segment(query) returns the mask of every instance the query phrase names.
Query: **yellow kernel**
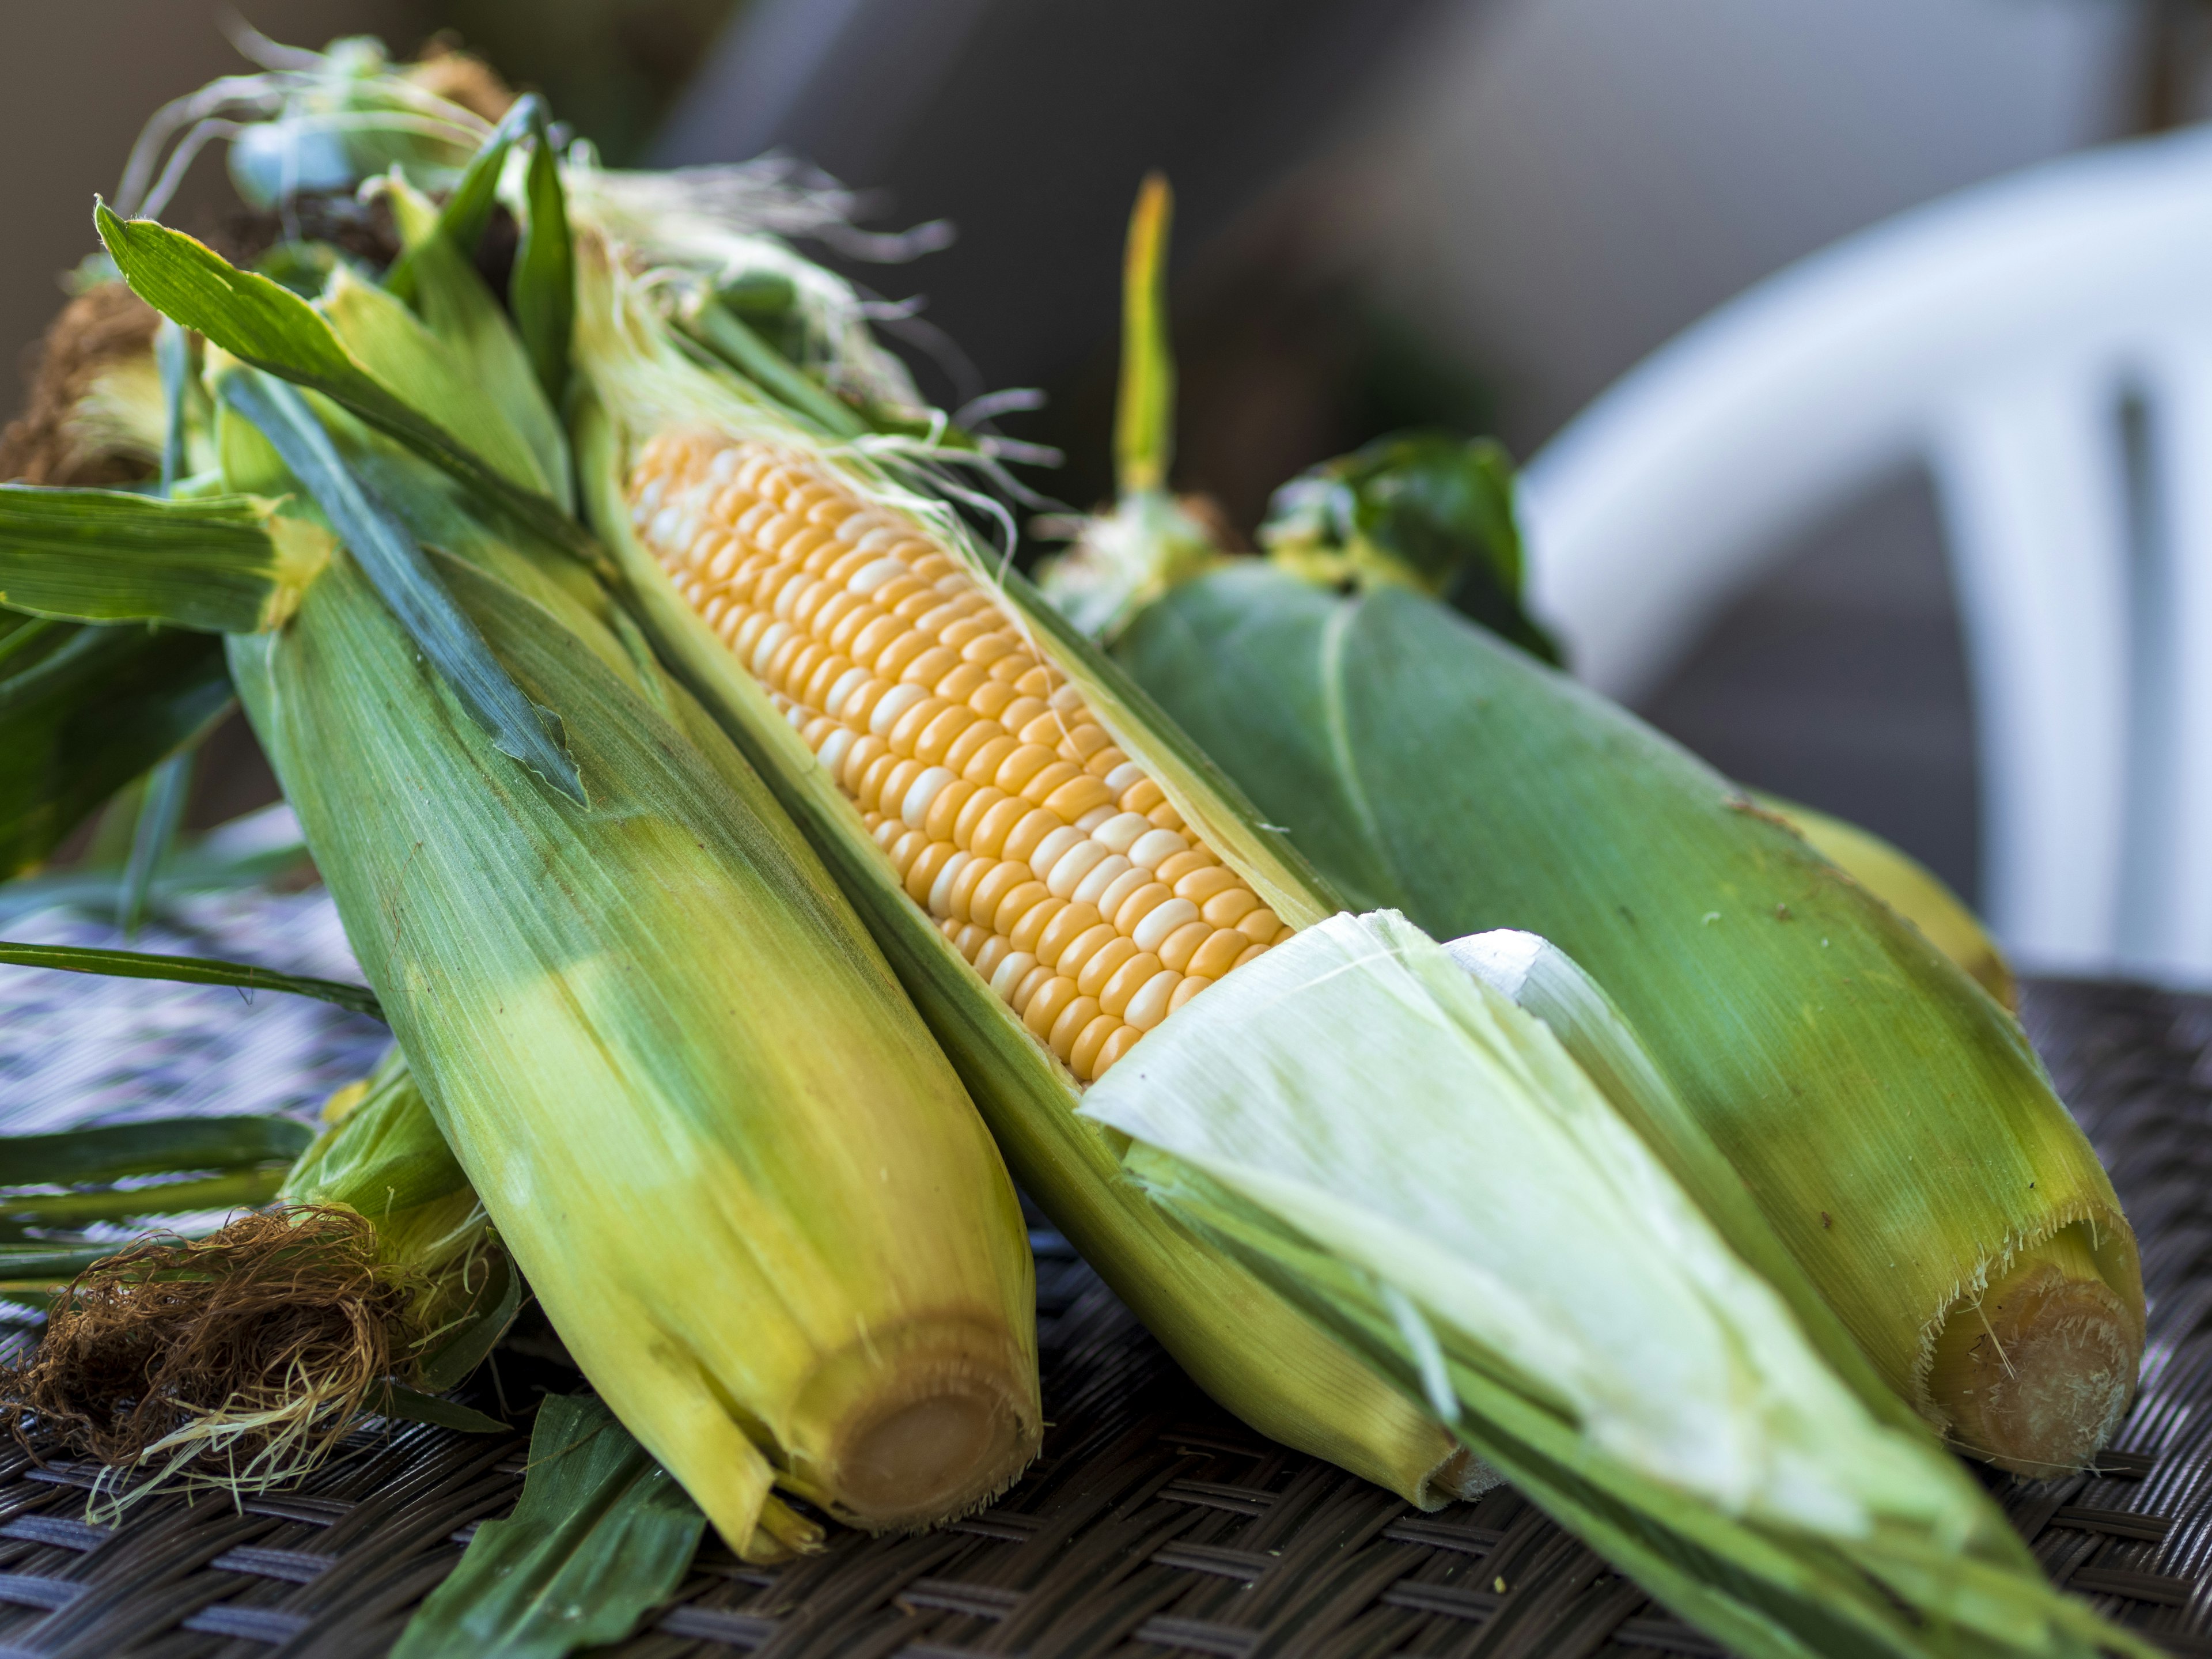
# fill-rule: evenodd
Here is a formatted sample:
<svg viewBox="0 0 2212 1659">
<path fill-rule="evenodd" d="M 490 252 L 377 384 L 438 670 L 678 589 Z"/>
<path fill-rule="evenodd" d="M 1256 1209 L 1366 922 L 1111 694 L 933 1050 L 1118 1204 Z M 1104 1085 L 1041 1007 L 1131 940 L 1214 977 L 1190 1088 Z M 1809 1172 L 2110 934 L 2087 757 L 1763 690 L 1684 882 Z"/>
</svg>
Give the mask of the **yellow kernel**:
<svg viewBox="0 0 2212 1659">
<path fill-rule="evenodd" d="M 963 846 L 977 852 L 989 851 L 992 856 L 997 856 L 995 848 L 987 849 L 977 846 L 977 836 L 984 818 L 993 809 L 1009 798 L 987 785 L 975 787 L 966 799 L 953 826 L 952 838 Z"/>
<path fill-rule="evenodd" d="M 1202 905 L 1219 893 L 1243 886 L 1241 879 L 1235 872 L 1218 865 L 1199 867 L 1173 883 L 1175 895 Z M 1159 872 L 1164 880 L 1167 873 L 1164 866 Z M 1188 854 L 1175 855 L 1179 858 L 1188 857 Z"/>
<path fill-rule="evenodd" d="M 1002 915 L 1012 905 L 1002 902 L 1000 915 L 993 916 L 994 927 L 1005 933 L 1016 950 L 1037 956 L 1042 962 L 1056 961 L 1056 952 L 1048 954 L 1040 948 L 1043 933 L 1069 908 L 1067 902 L 1056 898 L 1045 890 L 1008 926 L 1000 926 Z M 1071 934 L 1064 933 L 1055 937 L 1055 946 L 1064 946 Z M 1028 884 L 1017 894 L 1026 894 Z M 1042 883 L 1032 884 L 1042 889 Z"/>
<path fill-rule="evenodd" d="M 1099 807 L 1111 804 L 1112 796 L 1099 780 L 1079 772 L 1054 790 L 1042 803 L 1072 823 Z"/>
<path fill-rule="evenodd" d="M 954 707 L 941 699 L 925 694 L 902 712 L 884 735 L 895 750 L 904 755 L 916 755 L 921 734 L 938 715 Z"/>
<path fill-rule="evenodd" d="M 1188 1000 L 1214 981 L 1202 975 L 1188 975 L 1176 986 L 1170 1000 L 1170 1013 L 1176 1011 Z"/>
<path fill-rule="evenodd" d="M 934 840 L 943 840 L 959 845 L 965 844 L 955 831 L 960 817 L 969 800 L 980 792 L 976 787 L 957 777 L 939 790 L 930 805 L 924 827 Z M 917 756 L 918 759 L 927 760 L 926 756 Z"/>
<path fill-rule="evenodd" d="M 985 942 L 979 947 L 972 962 L 975 969 L 987 982 L 994 977 L 1000 965 L 1011 952 L 1011 946 L 1002 936 L 989 933 L 987 927 Z"/>
<path fill-rule="evenodd" d="M 826 640 L 832 648 L 866 666 L 872 662 L 872 655 L 863 654 L 857 647 L 859 638 L 882 623 L 896 629 L 897 623 L 871 602 L 861 601 L 839 617 Z M 875 636 L 874 646 L 878 652 L 890 635 L 883 633 Z"/>
<path fill-rule="evenodd" d="M 1233 966 L 1241 966 L 1263 954 L 1271 947 L 1266 943 L 1253 943 L 1238 957 Z"/>
<path fill-rule="evenodd" d="M 1048 890 L 1032 876 L 1025 864 L 1011 860 L 1000 863 L 980 884 L 970 905 L 970 918 L 1012 940 L 1018 928 L 1033 909 L 1051 898 Z M 1026 945 L 1016 946 L 1033 953 L 1034 934 Z"/>
<path fill-rule="evenodd" d="M 1218 927 L 1232 927 L 1243 916 L 1261 908 L 1259 900 L 1248 890 L 1240 884 L 1217 893 L 1200 906 L 1200 912 L 1206 921 Z"/>
<path fill-rule="evenodd" d="M 1158 828 L 1179 832 L 1184 828 L 1184 820 L 1172 805 L 1164 801 L 1146 814 Z"/>
<path fill-rule="evenodd" d="M 1218 867 L 1218 860 L 1209 850 L 1194 846 L 1162 860 L 1155 867 L 1155 873 L 1161 881 L 1175 888 L 1184 878 L 1194 872 Z"/>
<path fill-rule="evenodd" d="M 1164 969 L 1158 957 L 1149 952 L 1139 951 L 1126 939 L 1117 939 L 1116 944 L 1128 948 L 1109 970 L 1096 972 L 1109 953 L 1102 950 L 1086 966 L 1086 971 L 1079 977 L 1079 984 L 1087 989 L 1095 982 L 1102 1010 L 1121 1017 L 1139 991 Z"/>
<path fill-rule="evenodd" d="M 873 802 L 861 799 L 863 782 L 870 768 L 881 757 L 889 756 L 889 744 L 872 734 L 864 734 L 855 740 L 845 757 L 839 781 L 845 792 L 860 804 L 864 810 L 873 810 Z"/>
<path fill-rule="evenodd" d="M 1164 803 L 1165 795 L 1158 784 L 1146 777 L 1132 786 L 1122 795 L 1119 804 L 1123 811 L 1139 813 L 1149 817 L 1153 809 Z"/>
<path fill-rule="evenodd" d="M 969 695 L 969 706 L 985 718 L 995 720 L 1000 713 L 1018 697 L 1011 685 L 988 678 Z"/>
<path fill-rule="evenodd" d="M 969 726 L 957 735 L 945 753 L 944 763 L 968 778 L 981 768 L 976 764 L 978 756 L 985 746 L 1006 736 L 995 721 L 978 714 Z"/>
<path fill-rule="evenodd" d="M 902 874 L 907 890 L 918 904 L 927 905 L 938 876 L 950 860 L 958 851 L 950 842 L 930 842 L 924 832 L 915 831 L 926 843 Z"/>
<path fill-rule="evenodd" d="M 975 893 L 986 878 L 1005 866 L 995 860 L 971 854 L 968 863 L 955 879 L 949 894 L 945 908 L 947 915 L 959 921 L 981 925 L 973 915 L 972 906 Z"/>
<path fill-rule="evenodd" d="M 1042 806 L 1061 785 L 1083 775 L 1069 763 L 1053 759 L 1028 775 L 1018 786 L 1018 793 Z M 1002 768 L 999 781 L 1000 787 L 1010 787 L 1006 782 L 1007 768 Z M 1017 754 L 1029 752 L 1027 746 Z M 1044 753 L 1049 756 L 1051 751 L 1045 749 Z"/>
<path fill-rule="evenodd" d="M 1067 827 L 1056 815 L 1040 808 L 1030 806 L 1026 813 L 1006 835 L 1003 856 L 1029 862 L 1044 841 L 1053 831 Z"/>
<path fill-rule="evenodd" d="M 1147 878 L 1120 896 L 1120 901 L 1111 913 L 1116 928 L 1124 933 L 1133 934 L 1139 924 L 1161 905 L 1170 901 L 1173 896 L 1164 884 Z"/>
<path fill-rule="evenodd" d="M 1085 1028 L 1100 1017 L 1101 1011 L 1096 998 L 1079 995 L 1061 1009 L 1048 1028 L 1047 1040 L 1055 1055 L 1064 1061 L 1072 1060 L 1075 1042 Z"/>
<path fill-rule="evenodd" d="M 1079 999 L 1079 994 L 1073 980 L 1056 975 L 1045 981 L 1030 998 L 1021 1012 L 1024 1023 L 1034 1034 L 1047 1041 L 1061 1013 Z"/>
<path fill-rule="evenodd" d="M 965 704 L 978 689 L 987 682 L 981 670 L 963 664 L 954 666 L 933 686 L 938 694 L 950 700 Z"/>
<path fill-rule="evenodd" d="M 1257 944 L 1264 945 L 1273 943 L 1284 929 L 1279 920 L 1271 909 L 1261 907 L 1247 913 L 1236 923 L 1237 930 Z"/>
<path fill-rule="evenodd" d="M 1025 800 L 1006 796 L 988 785 L 979 790 L 977 799 L 991 794 L 1000 798 L 984 810 L 967 842 L 972 852 L 1010 858 L 1017 857 L 1005 849 L 1011 833 L 1035 811 Z"/>
<path fill-rule="evenodd" d="M 971 755 L 967 764 L 961 769 L 964 776 L 979 783 L 995 785 L 998 771 L 1006 760 L 1018 751 L 1020 746 L 1016 739 L 1002 732 L 998 736 L 988 739 Z"/>
<path fill-rule="evenodd" d="M 907 830 L 892 839 L 888 848 L 889 855 L 902 882 L 915 861 L 928 846 L 927 839 L 919 830 Z"/>
<path fill-rule="evenodd" d="M 1075 939 L 1103 922 L 1094 906 L 1080 902 L 1063 903 L 1056 899 L 1050 902 L 1061 907 L 1031 936 L 1036 943 L 1031 947 L 1041 961 L 1056 963 Z M 1024 930 L 1036 919 L 1037 912 L 1034 910 L 1022 921 Z M 1018 934 L 1012 936 L 1018 946 L 1024 942 Z"/>
<path fill-rule="evenodd" d="M 1103 1012 L 1085 1026 L 1074 1041 L 1068 1059 L 1068 1064 L 1079 1079 L 1087 1081 L 1092 1079 L 1102 1068 L 1100 1062 L 1104 1048 L 1114 1034 L 1126 1028 L 1119 1018 Z"/>
<path fill-rule="evenodd" d="M 1075 978 L 1085 994 L 1095 996 L 1112 967 L 1133 951 L 1133 947 L 1115 956 L 1105 969 L 1094 979 L 1086 977 L 1086 970 L 1117 945 L 1128 945 L 1109 924 L 1102 921 L 1074 938 L 1054 960 L 1056 972 Z"/>
<path fill-rule="evenodd" d="M 1216 980 L 1230 970 L 1250 944 L 1249 940 L 1232 928 L 1222 928 L 1215 931 L 1193 954 L 1186 972 Z"/>
<path fill-rule="evenodd" d="M 1194 953 L 1218 931 L 1202 921 L 1194 921 L 1176 928 L 1158 948 L 1158 953 L 1164 965 L 1179 971 L 1188 971 Z"/>
<path fill-rule="evenodd" d="M 1163 969 L 1148 979 L 1131 998 L 1124 1016 L 1129 1024 L 1148 1031 L 1164 1020 L 1170 1010 L 1174 994 L 1181 986 L 1181 976 L 1168 969 Z"/>
<path fill-rule="evenodd" d="M 1099 1051 L 1091 1071 L 1091 1081 L 1101 1078 L 1134 1046 L 1143 1033 L 1135 1027 L 1122 1023 L 1108 1038 Z"/>
<path fill-rule="evenodd" d="M 920 707 L 931 707 L 934 711 L 929 721 L 919 730 L 914 742 L 915 755 L 933 763 L 948 763 L 951 750 L 956 739 L 970 726 L 981 722 L 974 713 L 958 702 L 946 701 L 939 696 L 933 696 Z"/>
<path fill-rule="evenodd" d="M 1054 763 L 1052 750 L 1042 745 L 1024 743 L 1012 750 L 1000 763 L 996 775 L 989 781 L 1012 793 L 1027 793 L 1024 786 L 1033 777 Z"/>
</svg>

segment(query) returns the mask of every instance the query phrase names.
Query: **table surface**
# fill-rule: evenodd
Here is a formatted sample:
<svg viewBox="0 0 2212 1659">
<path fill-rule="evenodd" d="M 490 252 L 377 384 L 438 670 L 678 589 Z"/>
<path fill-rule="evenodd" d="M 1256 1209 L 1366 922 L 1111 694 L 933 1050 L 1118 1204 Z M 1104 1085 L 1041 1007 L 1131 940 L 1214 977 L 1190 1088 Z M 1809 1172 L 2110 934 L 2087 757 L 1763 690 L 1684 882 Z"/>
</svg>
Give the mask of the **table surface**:
<svg viewBox="0 0 2212 1659">
<path fill-rule="evenodd" d="M 877 1539 L 840 1531 L 823 1553 L 771 1570 L 743 1566 L 710 1540 L 676 1599 L 614 1652 L 635 1659 L 756 1654 L 779 1659 L 952 1659 L 965 1655 L 1321 1656 L 1699 1655 L 1719 1652 L 1507 1488 L 1435 1515 L 1251 1433 L 1200 1394 L 1063 1243 L 1037 1234 L 1040 1335 L 1048 1430 L 1042 1458 L 1018 1486 L 986 1511 L 931 1535 Z M 291 1492 L 232 1504 L 157 1493 L 110 1529 L 85 1520 L 89 1468 L 0 1449 L 0 1656 L 381 1656 L 417 1603 L 452 1569 L 473 1525 L 508 1511 L 519 1493 L 525 1440 L 407 1427 L 357 1433 L 348 1455 Z M 2103 984 L 2030 985 L 2024 1017 L 2060 1086 L 2104 1156 L 2142 1240 L 2152 1318 L 2142 1395 L 2100 1473 L 2046 1484 L 1994 1480 L 1995 1490 L 2052 1576 L 2182 1655 L 2212 1653 L 2212 1001 Z M 508 1403 L 574 1381 L 519 1352 L 497 1362 Z"/>
</svg>

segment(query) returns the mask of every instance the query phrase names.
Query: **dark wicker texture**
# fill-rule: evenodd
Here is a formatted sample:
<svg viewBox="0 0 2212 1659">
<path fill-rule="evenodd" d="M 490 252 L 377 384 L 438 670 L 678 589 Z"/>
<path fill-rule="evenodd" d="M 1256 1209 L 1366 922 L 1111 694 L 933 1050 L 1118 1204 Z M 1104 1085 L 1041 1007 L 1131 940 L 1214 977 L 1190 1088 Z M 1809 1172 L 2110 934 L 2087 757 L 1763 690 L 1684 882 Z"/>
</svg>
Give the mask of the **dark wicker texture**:
<svg viewBox="0 0 2212 1659">
<path fill-rule="evenodd" d="M 910 1539 L 839 1534 L 824 1553 L 772 1570 L 748 1568 L 710 1542 L 677 1600 L 616 1651 L 629 1659 L 687 1659 L 743 1652 L 775 1659 L 953 1659 L 964 1655 L 1282 1656 L 1696 1655 L 1718 1652 L 1507 1489 L 1436 1516 L 1249 1433 L 1201 1397 L 1064 1244 L 1039 1237 L 1039 1302 L 1049 1430 L 1043 1459 L 1002 1502 L 945 1532 Z M 245 1504 L 152 1496 L 112 1531 L 86 1524 L 83 1470 L 0 1455 L 0 1656 L 198 1659 L 384 1654 L 418 1601 L 451 1569 L 473 1523 L 506 1512 L 517 1495 L 524 1443 L 411 1428 L 374 1436 L 295 1493 Z M 1999 1494 L 2052 1575 L 2184 1655 L 2212 1652 L 2212 1001 L 2102 985 L 2033 987 L 2027 1019 L 2057 1079 L 2107 1160 L 2145 1245 L 2152 1327 L 2142 1395 L 2102 1474 L 2047 1484 L 2003 1483 Z"/>
</svg>

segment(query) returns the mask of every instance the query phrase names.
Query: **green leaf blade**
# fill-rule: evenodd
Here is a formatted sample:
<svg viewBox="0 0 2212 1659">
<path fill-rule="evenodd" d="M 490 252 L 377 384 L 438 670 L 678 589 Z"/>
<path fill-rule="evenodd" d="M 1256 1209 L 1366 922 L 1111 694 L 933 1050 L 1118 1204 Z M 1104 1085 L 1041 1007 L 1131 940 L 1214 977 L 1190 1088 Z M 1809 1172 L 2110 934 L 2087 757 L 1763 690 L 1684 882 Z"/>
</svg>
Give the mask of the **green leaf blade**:
<svg viewBox="0 0 2212 1659">
<path fill-rule="evenodd" d="M 550 404 L 561 407 L 567 390 L 575 305 L 575 270 L 574 250 L 558 159 L 542 106 L 532 122 L 535 142 L 526 180 L 527 217 L 510 283 L 510 305 L 540 385 Z"/>
<path fill-rule="evenodd" d="M 41 968 L 109 976 L 229 987 L 243 990 L 269 990 L 307 997 L 380 1019 L 383 1012 L 373 992 L 367 987 L 221 960 L 104 949 L 0 941 L 0 965 Z"/>
<path fill-rule="evenodd" d="M 0 483 L 0 606 L 47 618 L 97 623 L 146 621 L 205 632 L 252 632 L 282 619 L 310 571 L 270 532 L 268 505 L 238 495 L 179 501 L 118 490 L 66 489 Z"/>
<path fill-rule="evenodd" d="M 9 1186 L 103 1184 L 136 1176 L 206 1170 L 229 1170 L 272 1163 L 289 1164 L 313 1140 L 313 1131 L 295 1120 L 269 1115 L 219 1117 L 178 1117 L 0 1139 L 0 1183 Z"/>
<path fill-rule="evenodd" d="M 676 1482 L 650 1458 L 599 1401 L 583 1396 L 555 1396 L 544 1401 L 533 1430 L 529 1475 L 514 1517 L 482 1524 L 455 1571 L 433 1592 L 404 1632 L 392 1659 L 467 1659 L 494 1651 L 508 1659 L 559 1659 L 579 1648 L 619 1641 L 678 1586 L 703 1533 L 704 1519 Z"/>
<path fill-rule="evenodd" d="M 301 397 L 280 381 L 235 373 L 222 381 L 222 398 L 266 437 L 324 512 L 409 636 L 498 748 L 580 805 L 586 799 L 580 774 L 562 738 L 557 716 L 529 700 L 496 659 L 476 627 L 454 603 L 420 546 L 345 462 Z"/>
</svg>

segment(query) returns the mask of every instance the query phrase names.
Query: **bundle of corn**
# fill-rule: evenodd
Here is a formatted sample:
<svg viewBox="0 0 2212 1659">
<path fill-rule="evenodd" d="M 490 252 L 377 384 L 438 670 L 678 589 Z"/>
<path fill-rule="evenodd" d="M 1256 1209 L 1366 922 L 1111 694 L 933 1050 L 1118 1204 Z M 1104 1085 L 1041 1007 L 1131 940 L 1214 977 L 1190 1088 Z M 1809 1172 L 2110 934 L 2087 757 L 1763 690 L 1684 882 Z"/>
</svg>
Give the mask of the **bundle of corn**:
<svg viewBox="0 0 2212 1659">
<path fill-rule="evenodd" d="M 1419 572 L 1373 556 L 1318 560 L 1314 544 L 1359 522 L 1358 504 L 1316 515 L 1308 487 L 1288 494 L 1276 563 L 1220 560 L 1132 615 L 1115 647 L 1121 664 L 1200 741 L 1346 893 L 1364 904 L 1395 906 L 1441 938 L 1508 926 L 1550 938 L 1604 982 L 1789 1246 L 1891 1385 L 1954 1442 L 2014 1470 L 2043 1475 L 2081 1467 L 2111 1435 L 2131 1395 L 2144 1331 L 2136 1243 L 2106 1176 L 2012 1019 L 1923 936 L 1771 812 L 1664 738 L 1427 597 Z M 1110 583 L 1115 560 L 1132 588 L 1187 555 L 1102 534 L 1080 556 L 1086 592 Z M 1158 307 L 1137 294 L 1131 331 L 1166 356 Z M 1510 496 L 1488 516 L 1510 537 Z M 1971 960 L 1979 930 L 1966 929 L 1954 945 Z M 1406 494 L 1407 480 L 1382 478 L 1376 495 Z"/>
<path fill-rule="evenodd" d="M 864 448 L 829 439 L 751 384 L 702 365 L 651 301 L 672 286 L 664 273 L 641 283 L 615 247 L 581 235 L 576 364 L 592 396 L 580 414 L 579 453 L 586 503 L 656 644 L 760 768 L 863 914 L 987 1117 L 1018 1180 L 1202 1386 L 1254 1426 L 1432 1506 L 1490 1480 L 1425 1413 L 1396 1395 L 1262 1284 L 1144 1200 L 1118 1174 L 1112 1140 L 1073 1115 L 1084 1083 L 1121 1062 L 1148 1032 L 1284 933 L 1336 908 L 1199 758 L 987 556 L 940 500 L 903 486 Z"/>
<path fill-rule="evenodd" d="M 610 1406 L 693 1494 L 733 1548 L 761 1559 L 817 1534 L 772 1486 L 866 1527 L 927 1525 L 989 1497 L 1030 1459 L 1039 1435 L 1029 1260 L 1012 1190 L 972 1108 L 851 911 L 724 737 L 653 665 L 574 553 L 592 544 L 561 508 L 568 463 L 544 390 L 564 371 L 567 239 L 542 110 L 520 109 L 476 158 L 441 211 L 401 191 L 406 302 L 341 270 L 315 306 L 149 222 L 100 218 L 112 257 L 141 296 L 204 337 L 219 476 L 194 482 L 188 503 L 90 492 L 39 495 L 9 521 L 78 514 L 117 551 L 99 601 L 111 611 L 224 631 L 234 678 L 439 1126 L 564 1341 Z M 538 132 L 513 207 L 526 221 L 512 301 L 520 335 L 459 249 L 471 215 L 478 227 L 513 148 Z M 59 609 L 64 582 L 47 562 L 40 597 Z"/>
</svg>

